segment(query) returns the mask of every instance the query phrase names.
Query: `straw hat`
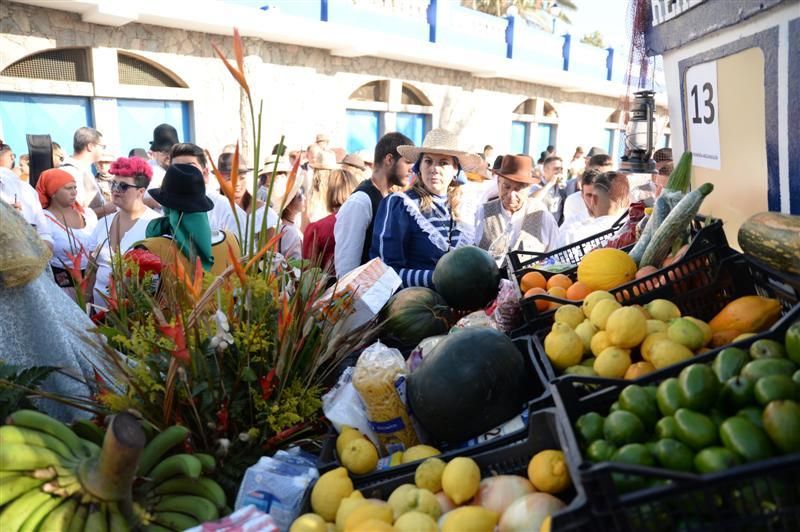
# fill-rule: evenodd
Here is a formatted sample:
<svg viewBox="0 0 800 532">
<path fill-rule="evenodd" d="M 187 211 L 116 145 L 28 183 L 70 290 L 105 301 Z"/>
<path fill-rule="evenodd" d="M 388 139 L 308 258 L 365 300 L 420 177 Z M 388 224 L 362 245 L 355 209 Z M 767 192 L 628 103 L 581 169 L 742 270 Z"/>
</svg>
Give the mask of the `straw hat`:
<svg viewBox="0 0 800 532">
<path fill-rule="evenodd" d="M 364 162 L 361 157 L 357 154 L 347 154 L 339 163 L 340 165 L 347 166 L 355 168 L 359 170 L 366 170 L 366 166 Z"/>
<path fill-rule="evenodd" d="M 291 170 L 291 165 L 286 157 L 276 157 L 275 155 L 271 155 L 264 163 L 264 164 L 260 170 L 260 174 L 266 174 L 271 175 L 277 158 L 277 167 L 276 172 L 279 173 L 283 172 L 288 174 Z"/>
<path fill-rule="evenodd" d="M 324 170 L 330 170 L 339 169 L 335 152 L 328 150 L 321 150 L 315 153 L 313 161 L 309 161 L 309 166 L 315 169 Z"/>
<path fill-rule="evenodd" d="M 480 156 L 458 148 L 458 137 L 453 133 L 444 129 L 438 128 L 430 131 L 426 136 L 421 147 L 410 145 L 402 145 L 397 148 L 398 153 L 404 157 L 408 162 L 416 162 L 420 155 L 424 153 L 431 154 L 448 155 L 458 158 L 461 165 L 465 170 L 470 170 L 475 167 L 479 166 L 482 160 Z"/>
</svg>

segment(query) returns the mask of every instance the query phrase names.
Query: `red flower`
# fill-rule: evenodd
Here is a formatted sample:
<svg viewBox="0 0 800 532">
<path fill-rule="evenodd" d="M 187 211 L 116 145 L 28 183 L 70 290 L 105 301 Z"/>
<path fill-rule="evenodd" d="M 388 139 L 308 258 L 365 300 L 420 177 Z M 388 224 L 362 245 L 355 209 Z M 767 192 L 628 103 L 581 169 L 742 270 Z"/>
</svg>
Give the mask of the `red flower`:
<svg viewBox="0 0 800 532">
<path fill-rule="evenodd" d="M 268 401 L 272 394 L 277 384 L 276 373 L 274 368 L 273 368 L 264 376 L 259 379 L 259 383 L 262 391 L 262 398 L 266 401 Z"/>
<path fill-rule="evenodd" d="M 229 425 L 229 418 L 228 401 L 229 400 L 225 399 L 222 404 L 219 410 L 216 412 L 217 424 L 219 432 L 227 432 Z"/>
<path fill-rule="evenodd" d="M 187 347 L 182 319 L 179 314 L 175 325 L 160 325 L 159 328 L 164 335 L 172 339 L 175 344 L 175 348 L 172 352 L 172 355 L 180 361 L 185 363 L 189 363 L 190 356 Z"/>
<path fill-rule="evenodd" d="M 163 267 L 160 257 L 145 249 L 138 248 L 129 251 L 124 255 L 124 259 L 138 265 L 139 271 L 139 278 L 142 279 L 147 272 L 151 272 L 155 274 L 160 274 Z M 125 273 L 126 277 L 130 277 L 132 273 L 130 268 L 128 268 Z"/>
</svg>

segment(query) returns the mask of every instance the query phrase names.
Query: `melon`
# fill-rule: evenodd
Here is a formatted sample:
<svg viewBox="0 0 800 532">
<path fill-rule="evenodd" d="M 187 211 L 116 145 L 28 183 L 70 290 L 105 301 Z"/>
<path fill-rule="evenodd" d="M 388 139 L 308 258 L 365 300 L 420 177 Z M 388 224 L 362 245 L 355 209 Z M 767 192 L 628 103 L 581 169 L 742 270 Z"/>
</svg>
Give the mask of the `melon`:
<svg viewBox="0 0 800 532">
<path fill-rule="evenodd" d="M 607 291 L 634 280 L 637 270 L 637 265 L 626 252 L 613 248 L 602 248 L 593 250 L 582 258 L 577 269 L 577 279 L 584 283 L 592 290 L 603 290 Z"/>
<path fill-rule="evenodd" d="M 438 261 L 433 274 L 433 281 L 436 291 L 441 294 L 450 306 L 457 310 L 464 311 L 475 311 L 486 307 L 497 297 L 501 275 L 494 259 L 483 249 L 473 246 L 465 246 L 448 252 Z"/>
<path fill-rule="evenodd" d="M 417 369 L 407 379 L 407 395 L 412 412 L 416 419 L 437 443 L 459 443 L 480 435 L 511 419 L 522 411 L 526 396 L 526 386 L 531 387 L 523 355 L 506 335 L 491 327 L 465 329 L 442 340 L 425 358 Z"/>
<path fill-rule="evenodd" d="M 451 310 L 442 296 L 429 288 L 421 287 L 409 287 L 398 292 L 390 298 L 380 313 L 380 340 L 387 345 L 403 350 L 413 349 L 423 340 L 429 337 L 446 334 L 450 328 L 452 317 Z"/>
</svg>

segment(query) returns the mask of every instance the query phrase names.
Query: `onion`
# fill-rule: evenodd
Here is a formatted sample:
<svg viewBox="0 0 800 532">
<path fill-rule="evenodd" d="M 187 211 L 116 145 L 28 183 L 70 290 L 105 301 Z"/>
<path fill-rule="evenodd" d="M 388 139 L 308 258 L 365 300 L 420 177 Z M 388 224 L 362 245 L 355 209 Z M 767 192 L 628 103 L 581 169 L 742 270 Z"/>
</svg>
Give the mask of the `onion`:
<svg viewBox="0 0 800 532">
<path fill-rule="evenodd" d="M 512 503 L 502 515 L 498 528 L 498 532 L 539 532 L 543 521 L 550 516 L 565 506 L 563 502 L 554 496 L 544 493 L 539 492 L 526 495 Z"/>
<path fill-rule="evenodd" d="M 474 499 L 472 504 L 481 506 L 502 515 L 513 502 L 522 497 L 535 491 L 533 486 L 528 479 L 520 476 L 510 475 L 500 475 L 502 476 L 488 477 L 481 481 L 479 490 Z"/>
<path fill-rule="evenodd" d="M 439 502 L 442 514 L 444 514 L 456 508 L 458 506 L 442 491 L 438 491 L 435 495 Z"/>
</svg>

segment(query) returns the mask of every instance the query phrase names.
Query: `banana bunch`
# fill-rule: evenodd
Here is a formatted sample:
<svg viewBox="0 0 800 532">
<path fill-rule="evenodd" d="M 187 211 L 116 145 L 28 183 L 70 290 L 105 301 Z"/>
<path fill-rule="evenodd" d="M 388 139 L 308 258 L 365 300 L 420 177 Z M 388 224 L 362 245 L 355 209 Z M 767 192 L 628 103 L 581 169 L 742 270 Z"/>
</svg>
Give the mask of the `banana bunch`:
<svg viewBox="0 0 800 532">
<path fill-rule="evenodd" d="M 22 409 L 9 416 L 6 425 L 0 426 L 0 529 L 4 532 L 64 531 L 121 532 L 136 530 L 151 532 L 186 529 L 217 518 L 226 507 L 226 498 L 221 486 L 204 475 L 215 469 L 214 457 L 203 454 L 169 454 L 172 449 L 184 442 L 190 432 L 185 427 L 173 426 L 161 432 L 145 446 L 143 432 L 136 421 L 135 431 L 121 429 L 122 444 L 113 436 L 114 420 L 99 444 L 77 436 L 67 425 L 38 412 Z M 139 442 L 134 434 L 132 445 L 123 440 L 138 430 Z"/>
<path fill-rule="evenodd" d="M 181 426 L 172 426 L 161 432 L 147 444 L 140 459 L 137 475 L 145 481 L 136 487 L 134 494 L 134 508 L 144 526 L 143 530 L 147 532 L 162 532 L 166 530 L 183 530 L 196 526 L 201 523 L 217 519 L 221 510 L 226 507 L 226 496 L 220 485 L 213 480 L 201 475 L 213 472 L 216 463 L 213 456 L 201 453 L 189 454 L 182 453 L 166 456 L 169 451 L 185 441 L 189 430 Z"/>
</svg>

